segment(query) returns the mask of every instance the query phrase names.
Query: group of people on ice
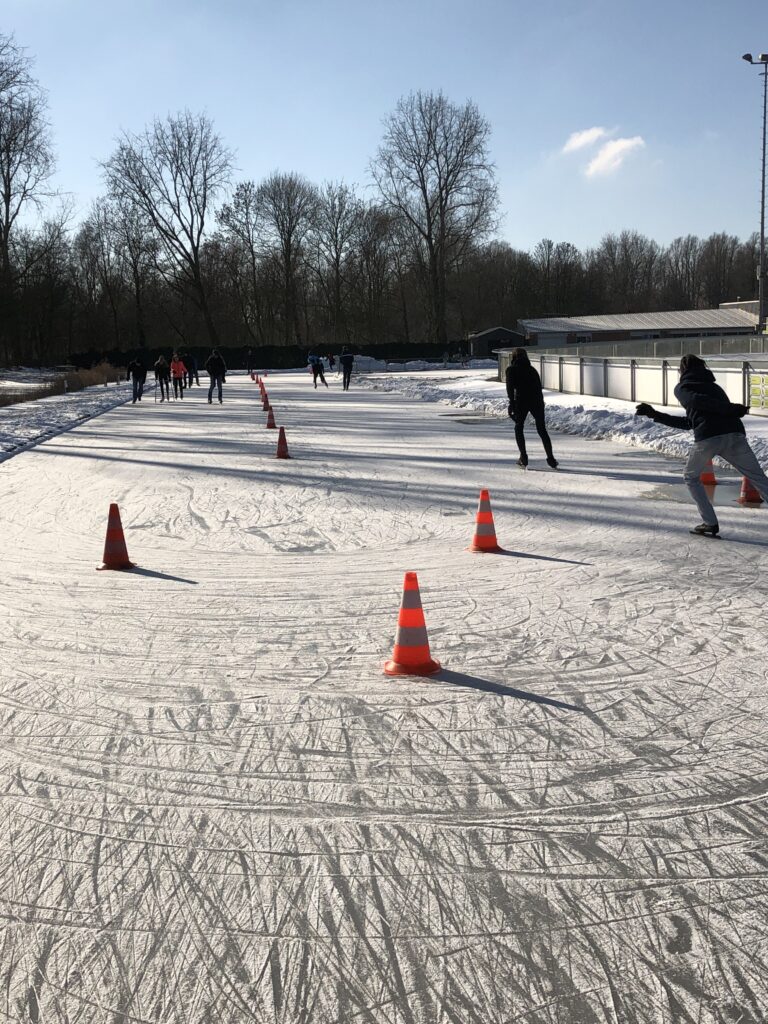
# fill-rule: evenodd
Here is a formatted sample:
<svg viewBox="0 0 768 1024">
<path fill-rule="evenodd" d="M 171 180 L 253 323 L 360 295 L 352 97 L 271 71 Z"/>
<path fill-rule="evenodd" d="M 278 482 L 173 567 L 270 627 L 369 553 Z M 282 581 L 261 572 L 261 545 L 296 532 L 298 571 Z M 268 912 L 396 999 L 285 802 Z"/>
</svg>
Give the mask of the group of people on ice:
<svg viewBox="0 0 768 1024">
<path fill-rule="evenodd" d="M 342 375 L 342 385 L 344 391 L 348 391 L 354 362 L 354 356 L 345 346 L 338 360 L 337 374 L 341 369 Z M 307 358 L 307 362 L 312 372 L 314 388 L 318 387 L 318 379 L 328 388 L 324 373 L 323 357 L 310 352 Z M 336 365 L 336 359 L 331 353 L 327 357 L 329 372 L 333 370 Z"/>
<path fill-rule="evenodd" d="M 764 502 L 768 503 L 768 480 L 747 440 L 742 420 L 749 410 L 748 406 L 731 402 L 701 358 L 693 354 L 682 355 L 679 367 L 680 379 L 673 393 L 685 411 L 685 416 L 677 416 L 657 411 L 649 403 L 640 403 L 636 409 L 636 416 L 648 417 L 660 424 L 678 429 L 693 430 L 694 440 L 684 470 L 684 479 L 703 521 L 689 531 L 693 534 L 713 538 L 719 535 L 719 522 L 701 478 L 702 471 L 715 456 L 727 462 L 752 483 Z M 550 437 L 546 429 L 544 402 L 540 376 L 532 365 L 524 347 L 513 350 L 506 374 L 506 388 L 509 400 L 508 413 L 515 423 L 515 435 L 520 455 L 517 464 L 524 468 L 529 464 L 524 434 L 526 416 L 531 415 L 544 447 L 548 465 L 556 469 L 559 464 L 554 456 Z"/>
<path fill-rule="evenodd" d="M 181 355 L 175 351 L 169 363 L 162 354 L 153 365 L 155 381 L 160 393 L 160 402 L 170 401 L 170 387 L 172 382 L 174 399 L 184 399 L 184 388 L 191 388 L 193 383 L 199 386 L 198 364 L 194 356 L 188 353 Z M 217 349 L 213 349 L 204 366 L 209 376 L 208 403 L 212 404 L 214 391 L 216 390 L 219 404 L 223 404 L 223 391 L 222 386 L 225 382 L 227 369 L 224 361 Z M 148 371 L 139 355 L 127 367 L 127 378 L 133 381 L 133 404 L 141 401 Z"/>
</svg>

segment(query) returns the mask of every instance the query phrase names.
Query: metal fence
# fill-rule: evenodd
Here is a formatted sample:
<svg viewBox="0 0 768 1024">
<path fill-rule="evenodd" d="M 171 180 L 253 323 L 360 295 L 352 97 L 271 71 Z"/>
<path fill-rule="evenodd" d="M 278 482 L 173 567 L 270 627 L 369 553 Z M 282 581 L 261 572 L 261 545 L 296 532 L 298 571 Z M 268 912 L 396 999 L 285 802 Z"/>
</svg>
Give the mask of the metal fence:
<svg viewBox="0 0 768 1024">
<path fill-rule="evenodd" d="M 705 358 L 709 356 L 728 356 L 735 358 L 745 355 L 759 356 L 768 353 L 768 334 L 753 334 L 747 334 L 647 339 L 631 338 L 613 342 L 592 341 L 576 344 L 550 344 L 540 340 L 538 345 L 529 347 L 529 353 L 543 351 L 549 355 L 600 357 L 649 358 L 675 358 L 687 353 L 697 354 Z M 494 352 L 504 351 L 495 348 Z"/>
<path fill-rule="evenodd" d="M 565 393 L 620 399 L 631 402 L 646 402 L 659 405 L 675 405 L 674 388 L 678 381 L 677 363 L 665 359 L 629 358 L 595 358 L 580 356 L 558 356 L 537 354 L 529 350 L 530 362 L 538 368 L 544 388 Z M 764 404 L 756 382 L 760 380 L 768 380 L 768 361 L 753 362 L 741 361 L 714 361 L 708 365 L 732 402 L 753 406 L 751 411 L 768 414 L 768 396 Z M 503 382 L 508 361 L 504 353 L 499 353 L 499 377 Z"/>
</svg>

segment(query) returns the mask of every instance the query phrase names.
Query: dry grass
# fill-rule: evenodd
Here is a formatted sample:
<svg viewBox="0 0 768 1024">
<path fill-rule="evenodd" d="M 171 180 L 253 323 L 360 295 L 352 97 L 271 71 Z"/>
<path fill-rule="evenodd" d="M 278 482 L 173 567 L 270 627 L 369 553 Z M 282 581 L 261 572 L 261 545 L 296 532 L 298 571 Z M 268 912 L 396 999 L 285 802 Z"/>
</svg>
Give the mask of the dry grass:
<svg viewBox="0 0 768 1024">
<path fill-rule="evenodd" d="M 29 402 L 48 397 L 81 390 L 89 386 L 117 383 L 125 378 L 125 369 L 104 362 L 93 368 L 64 372 L 48 382 L 37 387 L 21 387 L 17 390 L 9 389 L 0 392 L 0 407 Z"/>
</svg>

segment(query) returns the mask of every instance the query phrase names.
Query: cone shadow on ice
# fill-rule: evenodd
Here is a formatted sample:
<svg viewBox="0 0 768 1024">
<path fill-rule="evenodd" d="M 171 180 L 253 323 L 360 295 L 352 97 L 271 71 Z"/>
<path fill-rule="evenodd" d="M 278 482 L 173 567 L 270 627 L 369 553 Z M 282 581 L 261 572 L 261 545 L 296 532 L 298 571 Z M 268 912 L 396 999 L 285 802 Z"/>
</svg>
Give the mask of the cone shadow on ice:
<svg viewBox="0 0 768 1024">
<path fill-rule="evenodd" d="M 198 585 L 198 581 L 187 579 L 158 571 L 136 566 L 131 571 L 133 575 L 138 575 L 192 585 Z"/>
<path fill-rule="evenodd" d="M 504 549 L 494 553 L 503 557 L 511 557 L 521 559 L 528 559 L 580 566 L 590 566 L 594 563 L 559 558 Z"/>
<path fill-rule="evenodd" d="M 463 673 L 443 668 L 432 677 L 432 681 L 443 682 L 456 686 L 518 699 L 584 714 L 589 714 L 589 710 L 583 706 L 575 705 L 539 695 Z"/>
</svg>

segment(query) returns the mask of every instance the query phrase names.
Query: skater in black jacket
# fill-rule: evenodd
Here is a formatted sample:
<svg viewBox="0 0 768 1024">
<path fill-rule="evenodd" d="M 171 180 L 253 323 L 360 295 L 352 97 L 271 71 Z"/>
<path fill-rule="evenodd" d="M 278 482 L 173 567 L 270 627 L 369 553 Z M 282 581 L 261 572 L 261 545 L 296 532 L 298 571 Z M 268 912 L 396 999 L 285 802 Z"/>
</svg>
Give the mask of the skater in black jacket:
<svg viewBox="0 0 768 1024">
<path fill-rule="evenodd" d="M 154 364 L 154 373 L 156 382 L 160 385 L 160 401 L 169 400 L 170 382 L 171 373 L 169 365 L 162 354 Z"/>
<path fill-rule="evenodd" d="M 345 347 L 340 355 L 339 360 L 342 370 L 343 377 L 342 382 L 344 391 L 348 391 L 351 379 L 351 375 L 354 363 L 354 355 L 350 352 Z"/>
<path fill-rule="evenodd" d="M 137 357 L 127 366 L 127 375 L 128 379 L 133 381 L 133 404 L 141 400 L 146 379 L 147 371 L 141 359 Z"/>
<path fill-rule="evenodd" d="M 545 426 L 545 409 L 541 382 L 538 372 L 530 363 L 528 355 L 524 347 L 513 350 L 511 360 L 506 372 L 506 388 L 509 400 L 508 415 L 515 421 L 515 436 L 520 454 L 517 464 L 525 468 L 528 464 L 528 459 L 524 434 L 524 425 L 529 412 L 533 417 L 535 425 L 544 447 L 548 465 L 555 469 L 559 464 L 553 454 L 551 440 Z"/>
<path fill-rule="evenodd" d="M 659 412 L 645 402 L 637 406 L 636 415 L 648 417 L 661 424 L 679 429 L 694 430 L 694 439 L 684 471 L 684 479 L 702 517 L 702 523 L 690 530 L 692 534 L 715 537 L 720 533 L 717 517 L 700 478 L 703 469 L 713 457 L 718 456 L 729 463 L 752 482 L 764 501 L 768 502 L 768 480 L 746 439 L 742 418 L 749 412 L 747 406 L 731 402 L 701 358 L 692 354 L 682 356 L 679 369 L 680 379 L 674 391 L 675 396 L 686 411 L 686 416 L 674 416 Z"/>
<path fill-rule="evenodd" d="M 208 394 L 208 403 L 211 405 L 214 387 L 217 388 L 219 404 L 223 403 L 222 386 L 225 382 L 226 366 L 223 359 L 217 349 L 213 349 L 205 364 L 205 369 L 208 373 L 210 378 L 210 384 Z"/>
</svg>

